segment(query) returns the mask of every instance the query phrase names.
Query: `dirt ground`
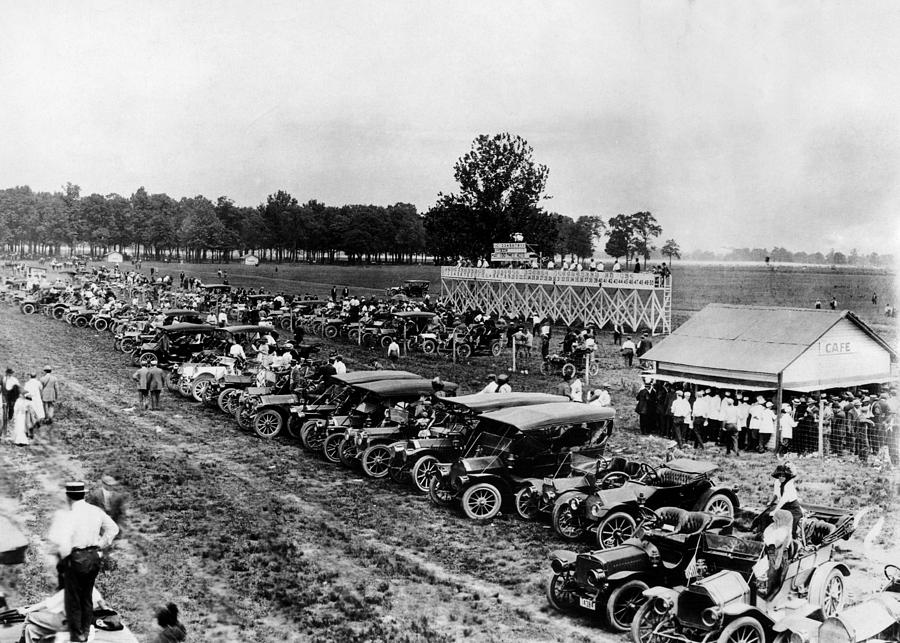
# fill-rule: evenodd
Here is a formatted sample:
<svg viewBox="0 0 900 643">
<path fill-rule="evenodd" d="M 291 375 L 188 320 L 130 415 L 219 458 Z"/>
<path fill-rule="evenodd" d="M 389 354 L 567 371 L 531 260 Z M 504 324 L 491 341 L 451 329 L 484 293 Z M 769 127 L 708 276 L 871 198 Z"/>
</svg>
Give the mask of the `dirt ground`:
<svg viewBox="0 0 900 643">
<path fill-rule="evenodd" d="M 436 509 L 427 499 L 389 481 L 373 481 L 308 455 L 288 439 L 266 442 L 239 430 L 232 419 L 165 392 L 160 413 L 136 411 L 127 357 L 111 350 L 112 337 L 0 306 L 0 362 L 21 371 L 50 363 L 65 382 L 65 402 L 48 442 L 22 448 L 0 444 L 0 510 L 14 513 L 33 540 L 27 564 L 1 573 L 13 605 L 36 599 L 52 591 L 53 578 L 43 539 L 52 511 L 61 503 L 63 483 L 73 477 L 95 482 L 106 473 L 118 478 L 129 497 L 129 515 L 109 568 L 98 584 L 141 639 L 153 631 L 152 612 L 159 605 L 172 600 L 181 607 L 193 641 L 456 641 L 625 641 L 593 625 L 589 618 L 561 616 L 550 608 L 542 592 L 549 551 L 565 547 L 546 525 L 503 516 L 485 525 L 473 524 L 456 511 Z M 852 587 L 856 596 L 878 584 L 878 564 L 900 558 L 896 544 L 896 474 L 840 459 L 803 459 L 801 492 L 808 501 L 871 510 L 844 554 L 856 570 Z M 751 454 L 736 461 L 711 448 L 704 455 L 722 464 L 721 481 L 735 486 L 745 504 L 763 505 L 770 488 L 773 456 Z M 507 359 L 478 358 L 470 364 L 454 365 L 445 359 L 417 356 L 404 360 L 403 368 L 460 382 L 463 393 L 479 388 L 486 373 L 504 371 Z M 633 395 L 639 385 L 638 369 L 625 370 L 609 344 L 603 346 L 604 379 L 611 383 L 620 427 L 634 427 Z M 622 429 L 612 438 L 610 451 L 655 460 L 662 454 L 663 440 Z M 516 374 L 512 382 L 518 390 L 551 390 L 554 378 Z M 354 346 L 340 345 L 351 369 L 368 364 L 375 356 Z M 862 538 L 882 515 L 888 522 L 864 544 Z"/>
</svg>

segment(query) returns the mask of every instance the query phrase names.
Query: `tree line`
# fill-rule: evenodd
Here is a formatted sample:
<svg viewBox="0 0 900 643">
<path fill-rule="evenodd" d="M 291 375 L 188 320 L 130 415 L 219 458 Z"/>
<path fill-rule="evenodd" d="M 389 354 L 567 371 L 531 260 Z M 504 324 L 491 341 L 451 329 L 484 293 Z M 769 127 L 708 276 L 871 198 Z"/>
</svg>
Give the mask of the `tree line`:
<svg viewBox="0 0 900 643">
<path fill-rule="evenodd" d="M 476 137 L 469 152 L 457 160 L 453 172 L 459 189 L 451 194 L 438 194 L 436 203 L 422 215 L 413 204 L 330 206 L 313 199 L 302 203 L 282 189 L 257 206 L 240 206 L 225 195 L 213 200 L 201 195 L 176 199 L 164 193 L 150 193 L 142 186 L 129 196 L 95 193 L 83 196 L 79 186 L 69 182 L 58 192 L 37 192 L 24 185 L 0 190 L 0 242 L 9 253 L 60 254 L 63 248 L 78 248 L 98 257 L 110 251 L 130 252 L 134 258 L 177 257 L 195 261 L 226 261 L 236 254 L 254 253 L 268 260 L 332 262 L 340 257 L 349 261 L 415 262 L 430 256 L 437 262 L 450 262 L 461 256 L 474 260 L 490 257 L 493 243 L 507 241 L 517 232 L 543 256 L 568 255 L 581 259 L 592 256 L 604 234 L 609 234 L 606 253 L 618 258 L 649 257 L 661 228 L 649 211 L 615 216 L 606 221 L 598 216 L 584 216 L 574 219 L 543 208 L 542 202 L 551 199 L 545 192 L 549 168 L 534 161 L 532 149 L 523 138 L 506 133 Z"/>
</svg>

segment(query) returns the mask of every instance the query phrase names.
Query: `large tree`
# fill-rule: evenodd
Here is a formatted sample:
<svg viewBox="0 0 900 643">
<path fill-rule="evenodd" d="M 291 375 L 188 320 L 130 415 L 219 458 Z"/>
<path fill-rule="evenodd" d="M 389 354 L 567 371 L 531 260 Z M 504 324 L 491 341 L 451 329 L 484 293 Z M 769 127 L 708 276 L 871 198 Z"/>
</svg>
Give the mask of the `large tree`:
<svg viewBox="0 0 900 643">
<path fill-rule="evenodd" d="M 535 244 L 556 243 L 538 236 L 547 231 L 551 218 L 538 205 L 545 196 L 544 192 L 549 171 L 547 166 L 535 163 L 531 146 L 521 137 L 503 133 L 492 136 L 482 135 L 474 139 L 471 150 L 458 159 L 454 167 L 454 176 L 460 189 L 454 194 L 439 194 L 437 203 L 426 216 L 426 228 L 446 230 L 449 226 L 443 222 L 428 224 L 428 219 L 451 216 L 455 217 L 457 244 L 464 255 L 474 258 L 490 256 L 493 243 L 507 241 L 514 232 L 524 233 L 527 242 Z"/>
<path fill-rule="evenodd" d="M 661 254 L 669 259 L 669 263 L 671 264 L 673 258 L 681 258 L 681 250 L 677 242 L 673 239 L 668 239 L 666 241 L 661 249 Z"/>
</svg>

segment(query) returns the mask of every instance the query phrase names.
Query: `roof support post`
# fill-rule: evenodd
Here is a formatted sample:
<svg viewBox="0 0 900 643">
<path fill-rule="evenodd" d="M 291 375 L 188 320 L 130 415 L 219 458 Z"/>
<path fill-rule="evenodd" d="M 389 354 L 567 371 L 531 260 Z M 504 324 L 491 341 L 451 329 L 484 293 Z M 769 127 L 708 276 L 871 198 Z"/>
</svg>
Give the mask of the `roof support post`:
<svg viewBox="0 0 900 643">
<path fill-rule="evenodd" d="M 776 407 L 775 440 L 775 453 L 778 454 L 780 449 L 781 441 L 781 427 L 780 422 L 782 401 L 783 397 L 783 372 L 779 372 L 777 376 Z"/>
<path fill-rule="evenodd" d="M 824 400 L 820 393 L 819 398 L 818 427 L 818 453 L 820 458 L 824 458 Z"/>
</svg>

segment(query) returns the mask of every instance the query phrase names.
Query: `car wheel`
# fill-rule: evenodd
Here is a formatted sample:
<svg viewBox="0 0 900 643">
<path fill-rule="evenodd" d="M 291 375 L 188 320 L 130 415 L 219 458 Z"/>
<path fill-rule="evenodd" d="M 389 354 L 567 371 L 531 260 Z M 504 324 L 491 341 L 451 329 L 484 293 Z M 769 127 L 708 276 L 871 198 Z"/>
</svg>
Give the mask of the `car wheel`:
<svg viewBox="0 0 900 643">
<path fill-rule="evenodd" d="M 129 338 L 123 338 L 120 343 L 120 350 L 125 353 L 129 353 L 133 351 L 135 347 L 135 343 L 133 339 Z"/>
<path fill-rule="evenodd" d="M 437 474 L 437 458 L 431 455 L 425 455 L 418 459 L 413 466 L 411 472 L 411 478 L 415 487 L 421 492 L 429 492 L 430 481 Z"/>
<path fill-rule="evenodd" d="M 548 577 L 546 588 L 546 596 L 551 605 L 557 610 L 565 613 L 570 612 L 578 605 L 578 596 L 571 590 L 574 580 L 570 571 L 558 574 L 553 574 Z"/>
<path fill-rule="evenodd" d="M 809 602 L 820 607 L 824 617 L 833 617 L 843 609 L 846 597 L 845 581 L 840 569 L 832 568 L 825 577 L 824 581 L 820 583 L 814 578 L 811 584 L 808 598 Z"/>
<path fill-rule="evenodd" d="M 700 510 L 718 516 L 726 516 L 730 518 L 734 518 L 735 512 L 734 504 L 730 497 L 724 493 L 714 493 L 709 497 Z"/>
<path fill-rule="evenodd" d="M 499 357 L 502 351 L 502 348 L 500 342 L 495 340 L 495 341 L 491 342 L 490 347 L 490 352 L 493 357 Z"/>
<path fill-rule="evenodd" d="M 652 599 L 643 604 L 638 610 L 630 625 L 632 643 L 663 643 L 664 639 L 658 635 L 658 629 L 669 617 L 668 612 L 661 613 L 657 610 Z"/>
<path fill-rule="evenodd" d="M 546 375 L 551 375 L 552 367 L 549 361 L 545 360 L 540 363 L 540 370 L 541 374 Z"/>
<path fill-rule="evenodd" d="M 393 336 L 389 335 L 383 335 L 380 339 L 380 344 L 382 348 L 387 349 L 390 345 L 394 338 Z"/>
<path fill-rule="evenodd" d="M 538 502 L 538 497 L 531 486 L 526 486 L 521 489 L 515 494 L 514 501 L 516 511 L 520 518 L 527 521 L 531 521 L 536 519 L 539 513 Z"/>
<path fill-rule="evenodd" d="M 271 409 L 266 409 L 256 415 L 253 421 L 254 432 L 260 437 L 266 439 L 270 439 L 275 437 L 282 431 L 283 419 L 281 415 L 277 410 Z"/>
<path fill-rule="evenodd" d="M 287 316 L 289 317 L 285 317 L 281 320 L 280 325 L 281 329 L 286 330 L 290 330 L 292 325 L 291 318 L 291 317 Z"/>
<path fill-rule="evenodd" d="M 597 544 L 602 549 L 608 549 L 619 545 L 634 534 L 636 527 L 636 521 L 630 514 L 621 511 L 611 513 L 601 520 L 597 527 Z"/>
<path fill-rule="evenodd" d="M 178 391 L 182 396 L 187 397 L 191 394 L 192 385 L 192 381 L 188 379 L 184 378 L 179 381 L 178 387 Z"/>
<path fill-rule="evenodd" d="M 202 374 L 195 379 L 191 385 L 190 393 L 192 398 L 197 402 L 201 402 L 205 401 L 207 393 L 213 381 L 213 376 L 209 374 Z"/>
<path fill-rule="evenodd" d="M 339 453 L 340 447 L 344 437 L 343 433 L 334 433 L 325 438 L 322 444 L 322 452 L 327 461 L 334 463 L 339 463 L 341 460 Z"/>
<path fill-rule="evenodd" d="M 500 492 L 495 486 L 489 483 L 479 483 L 467 488 L 462 497 L 462 508 L 467 517 L 473 520 L 484 521 L 493 518 L 500 512 L 502 500 Z"/>
<path fill-rule="evenodd" d="M 360 332 L 358 328 L 349 330 L 347 335 L 348 339 L 351 343 L 358 344 L 360 341 Z"/>
<path fill-rule="evenodd" d="M 472 348 L 468 343 L 457 344 L 456 351 L 457 358 L 465 360 L 471 356 L 472 352 Z"/>
<path fill-rule="evenodd" d="M 100 318 L 102 319 L 97 319 L 94 323 L 94 328 L 98 331 L 102 332 L 107 330 L 108 326 L 108 320 Z"/>
<path fill-rule="evenodd" d="M 606 619 L 610 627 L 621 632 L 628 632 L 638 611 L 647 600 L 642 594 L 648 587 L 646 582 L 634 579 L 624 583 L 612 590 L 606 603 Z"/>
<path fill-rule="evenodd" d="M 339 330 L 337 326 L 333 325 L 326 325 L 323 332 L 325 338 L 333 340 L 338 336 Z"/>
<path fill-rule="evenodd" d="M 437 342 L 433 339 L 429 338 L 422 341 L 422 351 L 427 354 L 434 354 L 437 350 Z"/>
<path fill-rule="evenodd" d="M 66 309 L 61 307 L 59 308 L 55 308 L 53 311 L 53 317 L 58 320 L 62 320 L 65 315 L 66 311 Z"/>
<path fill-rule="evenodd" d="M 321 439 L 316 440 L 316 436 L 313 434 L 318 425 L 317 420 L 307 420 L 302 423 L 299 434 L 301 443 L 306 450 L 316 452 L 321 449 Z"/>
<path fill-rule="evenodd" d="M 139 365 L 142 366 L 149 367 L 154 359 L 156 359 L 156 355 L 151 352 L 146 352 L 141 354 L 138 361 Z"/>
<path fill-rule="evenodd" d="M 561 370 L 561 374 L 565 377 L 572 378 L 575 374 L 577 369 L 574 364 L 568 362 L 563 365 Z"/>
<path fill-rule="evenodd" d="M 578 514 L 579 509 L 573 509 L 570 503 L 571 500 L 579 496 L 583 499 L 587 496 L 583 494 L 571 492 L 562 494 L 557 500 L 554 505 L 551 516 L 551 521 L 555 532 L 563 539 L 569 541 L 574 541 L 580 539 L 585 532 L 586 528 L 583 520 Z"/>
<path fill-rule="evenodd" d="M 344 438 L 339 445 L 338 450 L 339 460 L 345 467 L 354 468 L 359 464 L 359 459 L 360 453 L 355 441 L 356 440 Z"/>
<path fill-rule="evenodd" d="M 226 388 L 219 393 L 217 399 L 217 404 L 220 410 L 225 413 L 230 415 L 233 414 L 234 409 L 233 408 L 236 398 L 239 394 L 238 390 L 231 388 Z"/>
<path fill-rule="evenodd" d="M 600 365 L 592 360 L 589 364 L 588 371 L 592 378 L 598 376 L 600 373 Z"/>
<path fill-rule="evenodd" d="M 723 630 L 717 640 L 717 643 L 765 643 L 765 632 L 759 621 L 752 617 L 748 616 L 744 616 L 736 619 L 727 625 Z"/>
<path fill-rule="evenodd" d="M 88 324 L 88 319 L 82 316 L 78 316 L 74 321 L 74 324 L 76 327 L 83 328 L 87 326 Z"/>
<path fill-rule="evenodd" d="M 235 416 L 240 429 L 247 430 L 251 427 L 254 414 L 250 407 L 242 406 L 235 409 Z"/>
<path fill-rule="evenodd" d="M 454 497 L 453 493 L 443 488 L 442 487 L 440 478 L 435 475 L 429 481 L 428 494 L 429 498 L 436 506 L 447 507 L 453 503 Z"/>
<path fill-rule="evenodd" d="M 35 305 L 31 303 L 24 303 L 21 308 L 23 314 L 30 315 L 35 313 L 36 309 Z"/>
<path fill-rule="evenodd" d="M 387 477 L 390 467 L 390 462 L 392 455 L 392 451 L 387 444 L 377 444 L 369 447 L 363 452 L 361 459 L 362 467 L 365 474 L 373 478 L 382 478 Z"/>
</svg>

